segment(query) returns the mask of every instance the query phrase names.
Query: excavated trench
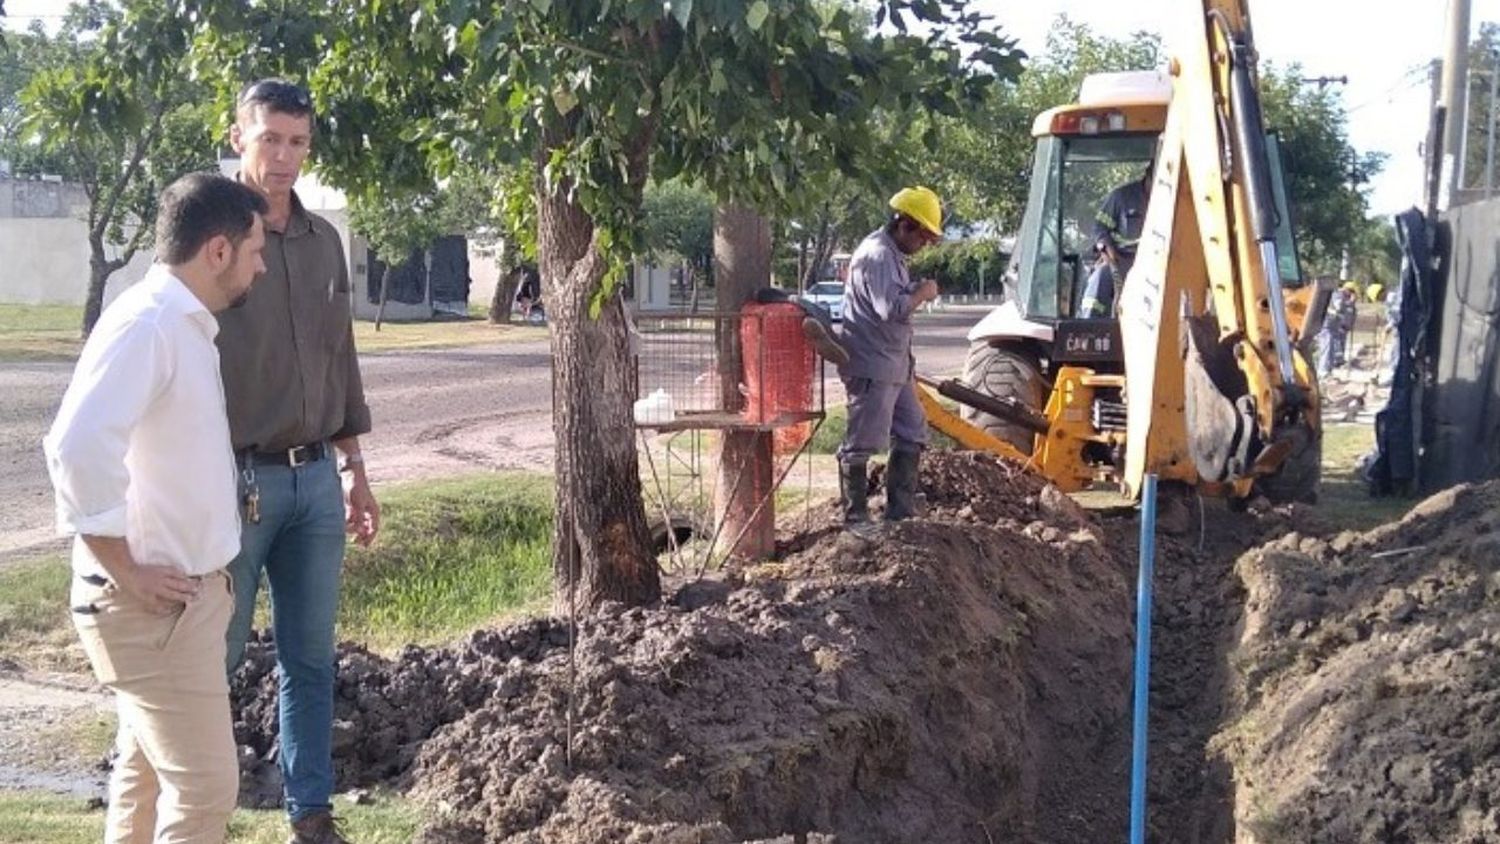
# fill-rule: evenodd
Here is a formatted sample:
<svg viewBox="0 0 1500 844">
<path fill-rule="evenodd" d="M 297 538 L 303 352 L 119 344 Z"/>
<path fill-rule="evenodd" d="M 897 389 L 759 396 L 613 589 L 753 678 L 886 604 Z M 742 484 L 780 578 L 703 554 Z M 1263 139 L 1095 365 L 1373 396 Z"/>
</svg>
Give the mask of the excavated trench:
<svg viewBox="0 0 1500 844">
<path fill-rule="evenodd" d="M 1136 521 L 1088 514 L 1055 490 L 979 454 L 944 453 L 926 461 L 922 481 L 929 512 L 870 544 L 830 527 L 787 539 L 782 559 L 681 586 L 661 608 L 606 607 L 580 624 L 573 647 L 565 624 L 546 619 L 479 633 L 450 648 L 409 648 L 389 661 L 353 647 L 340 650 L 335 751 L 341 788 L 388 782 L 430 805 L 425 840 L 463 842 L 733 842 L 755 840 L 866 842 L 1095 842 L 1126 837 Z M 1239 551 L 1312 524 L 1303 511 L 1234 514 L 1209 507 L 1209 546 L 1164 536 L 1159 546 L 1152 688 L 1151 840 L 1164 842 L 1307 841 L 1318 835 L 1277 838 L 1264 822 L 1268 787 L 1291 787 L 1285 761 L 1256 740 L 1269 668 L 1287 657 L 1265 642 L 1263 589 Z M 273 642 L 258 642 L 233 686 L 247 803 L 276 800 Z M 1278 793 L 1276 822 L 1300 832 L 1317 825 L 1290 826 L 1295 799 Z"/>
</svg>

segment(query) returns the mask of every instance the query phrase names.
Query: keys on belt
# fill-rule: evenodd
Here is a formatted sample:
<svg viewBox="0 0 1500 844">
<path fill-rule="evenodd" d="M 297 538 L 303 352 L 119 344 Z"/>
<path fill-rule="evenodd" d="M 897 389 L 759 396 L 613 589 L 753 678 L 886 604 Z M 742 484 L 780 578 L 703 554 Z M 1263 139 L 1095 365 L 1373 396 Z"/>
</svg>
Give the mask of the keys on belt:
<svg viewBox="0 0 1500 844">
<path fill-rule="evenodd" d="M 275 451 L 245 450 L 238 453 L 237 458 L 241 466 L 247 468 L 255 464 L 285 466 L 295 468 L 327 458 L 330 453 L 328 443 L 318 442 Z"/>
<path fill-rule="evenodd" d="M 237 453 L 236 458 L 240 468 L 243 485 L 242 506 L 245 521 L 251 525 L 261 522 L 260 497 L 255 469 L 255 465 L 274 465 L 298 468 L 327 458 L 330 453 L 328 444 L 323 441 L 276 451 L 261 451 L 249 449 Z"/>
</svg>

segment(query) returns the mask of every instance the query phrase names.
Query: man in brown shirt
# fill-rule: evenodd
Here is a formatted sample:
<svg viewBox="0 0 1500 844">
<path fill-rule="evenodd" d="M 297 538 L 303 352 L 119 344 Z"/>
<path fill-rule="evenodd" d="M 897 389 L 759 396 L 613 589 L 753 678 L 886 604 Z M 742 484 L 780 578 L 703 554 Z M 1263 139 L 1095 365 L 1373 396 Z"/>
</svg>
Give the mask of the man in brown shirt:
<svg viewBox="0 0 1500 844">
<path fill-rule="evenodd" d="M 280 683 L 280 763 L 294 844 L 344 841 L 331 814 L 335 620 L 347 529 L 361 545 L 374 540 L 380 512 L 366 479 L 358 438 L 371 429 L 352 332 L 349 279 L 343 248 L 331 224 L 305 210 L 292 189 L 310 150 L 313 130 L 312 103 L 304 89 L 274 78 L 249 85 L 241 94 L 229 141 L 242 160 L 238 180 L 264 194 L 269 205 L 263 254 L 266 269 L 242 308 L 221 315 L 218 339 L 231 435 L 238 468 L 242 511 L 242 551 L 230 565 L 236 603 L 227 638 L 229 671 L 238 666 L 251 625 L 257 590 L 263 572 L 269 582 Z"/>
</svg>

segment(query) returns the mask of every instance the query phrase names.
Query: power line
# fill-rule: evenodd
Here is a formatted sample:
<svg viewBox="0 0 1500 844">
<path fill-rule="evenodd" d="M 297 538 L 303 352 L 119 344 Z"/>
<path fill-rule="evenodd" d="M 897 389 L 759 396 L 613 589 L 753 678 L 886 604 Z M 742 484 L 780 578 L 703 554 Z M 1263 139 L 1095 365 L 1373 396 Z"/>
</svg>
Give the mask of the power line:
<svg viewBox="0 0 1500 844">
<path fill-rule="evenodd" d="M 1410 67 L 1385 89 L 1380 93 L 1346 109 L 1346 115 L 1373 105 L 1388 103 L 1399 93 L 1426 82 L 1426 78 L 1421 75 L 1430 66 L 1428 62 L 1421 62 Z"/>
</svg>

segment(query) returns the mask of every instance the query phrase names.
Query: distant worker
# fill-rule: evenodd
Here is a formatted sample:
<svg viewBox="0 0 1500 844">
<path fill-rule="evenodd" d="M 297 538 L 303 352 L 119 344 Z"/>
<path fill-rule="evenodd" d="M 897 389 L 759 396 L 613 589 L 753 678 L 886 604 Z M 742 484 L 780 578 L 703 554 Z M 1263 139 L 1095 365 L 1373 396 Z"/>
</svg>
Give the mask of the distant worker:
<svg viewBox="0 0 1500 844">
<path fill-rule="evenodd" d="M 1140 178 L 1115 188 L 1105 199 L 1096 216 L 1093 233 L 1094 243 L 1100 257 L 1088 279 L 1077 316 L 1087 318 L 1107 318 L 1113 315 L 1117 293 L 1134 261 L 1148 206 L 1153 163 L 1147 166 Z"/>
<path fill-rule="evenodd" d="M 918 464 L 928 439 L 925 415 L 915 393 L 912 316 L 919 306 L 936 298 L 939 292 L 935 279 L 910 280 L 907 258 L 942 238 L 942 211 L 938 195 L 924 186 L 901 189 L 888 201 L 892 213 L 886 225 L 866 237 L 853 254 L 843 302 L 841 340 L 849 361 L 839 368 L 848 398 L 848 422 L 845 437 L 838 451 L 844 524 L 855 532 L 867 536 L 872 532 L 868 507 L 868 460 L 872 454 L 891 446 L 886 482 L 886 521 L 897 521 L 915 515 Z"/>
<path fill-rule="evenodd" d="M 1354 327 L 1357 310 L 1358 287 L 1352 282 L 1346 282 L 1334 294 L 1329 303 L 1322 328 L 1319 333 L 1317 371 L 1320 378 L 1327 378 L 1334 369 L 1345 364 L 1348 338 Z"/>
</svg>

